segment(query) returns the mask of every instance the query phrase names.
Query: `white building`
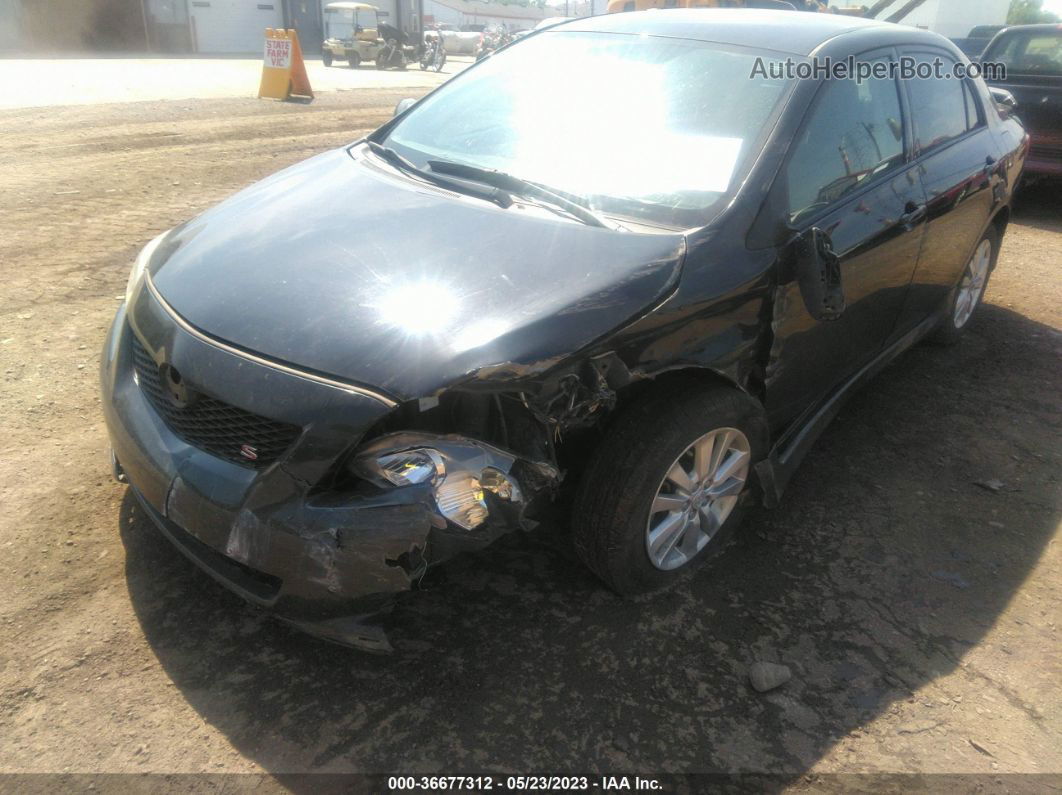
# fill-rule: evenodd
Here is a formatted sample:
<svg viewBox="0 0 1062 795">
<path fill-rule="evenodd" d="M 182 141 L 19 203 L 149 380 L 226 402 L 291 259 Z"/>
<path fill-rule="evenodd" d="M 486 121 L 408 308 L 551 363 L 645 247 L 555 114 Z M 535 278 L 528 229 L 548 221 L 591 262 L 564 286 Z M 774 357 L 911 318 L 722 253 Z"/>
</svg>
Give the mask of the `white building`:
<svg viewBox="0 0 1062 795">
<path fill-rule="evenodd" d="M 458 26 L 497 23 L 504 24 L 511 30 L 523 30 L 533 28 L 537 22 L 545 18 L 556 15 L 556 11 L 531 5 L 524 6 L 477 0 L 421 0 L 423 4 L 423 22 L 426 28 L 436 23 L 448 23 Z M 363 0 L 368 3 L 374 0 Z"/>
<path fill-rule="evenodd" d="M 899 23 L 929 30 L 950 38 L 965 38 L 973 27 L 983 25 L 1004 25 L 1006 20 L 1011 0 L 927 0 L 905 15 Z M 887 20 L 907 4 L 907 0 L 893 0 L 892 4 L 878 13 L 876 19 Z M 863 6 L 874 5 L 868 0 L 831 0 L 830 7 Z"/>
</svg>

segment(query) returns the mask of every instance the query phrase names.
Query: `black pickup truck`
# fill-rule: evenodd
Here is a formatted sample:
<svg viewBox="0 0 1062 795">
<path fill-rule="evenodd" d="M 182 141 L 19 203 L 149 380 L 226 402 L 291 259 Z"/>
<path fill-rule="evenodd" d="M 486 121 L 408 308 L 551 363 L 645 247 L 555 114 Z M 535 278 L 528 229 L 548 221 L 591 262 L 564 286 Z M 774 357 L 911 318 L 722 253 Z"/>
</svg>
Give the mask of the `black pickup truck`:
<svg viewBox="0 0 1062 795">
<path fill-rule="evenodd" d="M 965 54 L 971 59 L 977 59 L 991 40 L 1005 26 L 997 25 L 978 25 L 971 29 L 966 38 L 953 38 L 952 42 Z"/>
<path fill-rule="evenodd" d="M 983 63 L 1000 63 L 1006 66 L 1006 79 L 988 79 L 990 87 L 1007 89 L 1017 101 L 1016 113 L 1031 135 L 1031 146 L 1024 172 L 1031 176 L 1062 177 L 1062 24 L 1040 24 L 1008 27 L 999 32 L 986 48 L 981 59 Z"/>
</svg>

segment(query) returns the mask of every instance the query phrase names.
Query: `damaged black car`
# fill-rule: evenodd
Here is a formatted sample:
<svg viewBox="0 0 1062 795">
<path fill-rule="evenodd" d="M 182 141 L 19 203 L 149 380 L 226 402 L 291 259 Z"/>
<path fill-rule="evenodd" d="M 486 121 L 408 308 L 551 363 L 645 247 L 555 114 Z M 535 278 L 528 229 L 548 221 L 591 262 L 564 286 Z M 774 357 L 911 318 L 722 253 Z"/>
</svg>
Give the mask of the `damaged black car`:
<svg viewBox="0 0 1062 795">
<path fill-rule="evenodd" d="M 953 44 L 925 31 L 837 16 L 747 11 L 668 10 L 581 19 L 531 35 L 465 71 L 418 102 L 402 102 L 393 119 L 364 139 L 286 169 L 151 241 L 138 257 L 101 361 L 104 406 L 116 473 L 171 542 L 208 573 L 247 599 L 320 636 L 374 651 L 390 648 L 383 620 L 392 595 L 415 588 L 432 567 L 512 532 L 532 532 L 555 505 L 569 505 L 573 546 L 604 583 L 623 594 L 663 587 L 720 549 L 752 499 L 775 505 L 798 461 L 849 393 L 922 336 L 954 341 L 969 323 L 995 264 L 1027 145 L 1025 132 L 979 80 L 797 79 L 769 74 L 764 64 L 824 58 L 964 60 Z"/>
</svg>

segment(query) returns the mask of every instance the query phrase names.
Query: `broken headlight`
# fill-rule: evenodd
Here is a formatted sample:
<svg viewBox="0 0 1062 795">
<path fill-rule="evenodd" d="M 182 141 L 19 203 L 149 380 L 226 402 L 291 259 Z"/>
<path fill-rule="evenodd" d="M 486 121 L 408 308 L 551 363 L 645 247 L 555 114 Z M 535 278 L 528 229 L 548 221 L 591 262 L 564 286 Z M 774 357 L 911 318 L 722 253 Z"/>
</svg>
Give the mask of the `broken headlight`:
<svg viewBox="0 0 1062 795">
<path fill-rule="evenodd" d="M 460 437 L 409 432 L 389 434 L 373 441 L 355 456 L 351 467 L 355 473 L 384 488 L 430 484 L 437 511 L 442 517 L 467 530 L 475 529 L 489 517 L 489 511 L 484 492 L 491 492 L 506 502 L 521 503 L 523 496 L 519 486 L 509 473 L 515 460 L 513 456 L 487 444 Z"/>
<path fill-rule="evenodd" d="M 416 449 L 374 457 L 373 456 L 361 461 L 379 476 L 396 486 L 405 486 L 428 482 L 434 483 L 444 477 L 446 473 L 445 466 L 441 457 L 437 451 L 430 449 Z"/>
</svg>

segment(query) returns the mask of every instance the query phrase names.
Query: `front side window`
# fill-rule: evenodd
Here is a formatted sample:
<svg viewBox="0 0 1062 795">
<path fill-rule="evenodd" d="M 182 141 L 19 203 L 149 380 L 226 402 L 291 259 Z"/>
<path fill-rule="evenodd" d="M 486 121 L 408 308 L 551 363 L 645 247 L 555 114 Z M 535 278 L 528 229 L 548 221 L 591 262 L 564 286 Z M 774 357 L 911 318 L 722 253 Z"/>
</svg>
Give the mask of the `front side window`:
<svg viewBox="0 0 1062 795">
<path fill-rule="evenodd" d="M 791 221 L 806 217 L 842 198 L 870 180 L 904 163 L 904 147 L 902 114 L 896 81 L 888 79 L 873 79 L 860 83 L 854 80 L 832 80 L 823 85 L 810 118 L 796 142 L 786 169 L 790 215 Z"/>
<path fill-rule="evenodd" d="M 649 36 L 556 31 L 542 33 L 509 47 L 450 81 L 401 119 L 384 141 L 421 167 L 433 159 L 498 170 L 581 199 L 600 212 L 671 226 L 690 227 L 705 224 L 722 197 L 734 187 L 736 174 L 761 145 L 769 122 L 790 87 L 789 81 L 751 78 L 758 53 L 715 43 Z"/>
<path fill-rule="evenodd" d="M 943 146 L 966 133 L 968 129 L 967 88 L 964 80 L 930 79 L 912 79 L 907 82 L 911 104 L 911 111 L 915 133 L 916 146 L 921 153 Z"/>
</svg>

